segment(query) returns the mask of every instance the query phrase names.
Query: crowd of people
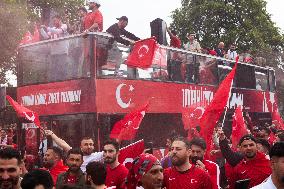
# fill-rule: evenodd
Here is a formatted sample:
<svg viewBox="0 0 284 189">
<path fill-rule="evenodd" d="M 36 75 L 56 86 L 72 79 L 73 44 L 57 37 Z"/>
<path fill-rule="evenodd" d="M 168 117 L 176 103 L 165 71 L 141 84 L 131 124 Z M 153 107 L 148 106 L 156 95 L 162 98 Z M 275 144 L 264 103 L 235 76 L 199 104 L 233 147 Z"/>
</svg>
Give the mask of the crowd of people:
<svg viewBox="0 0 284 189">
<path fill-rule="evenodd" d="M 241 137 L 237 146 L 231 146 L 230 137 L 225 135 L 222 127 L 217 127 L 214 136 L 214 147 L 208 147 L 203 139 L 198 136 L 198 132 L 194 132 L 192 136 L 184 137 L 174 133 L 167 141 L 169 152 L 161 161 L 148 150 L 138 156 L 133 161 L 129 169 L 118 161 L 118 157 L 120 149 L 120 145 L 116 140 L 110 139 L 104 142 L 102 152 L 94 152 L 95 147 L 93 139 L 89 137 L 82 137 L 79 148 L 73 148 L 65 141 L 50 130 L 45 130 L 46 136 L 51 138 L 54 145 L 47 148 L 44 154 L 41 168 L 27 170 L 25 165 L 26 157 L 19 152 L 15 146 L 3 146 L 0 152 L 0 189 L 51 189 L 84 188 L 105 189 L 109 188 L 134 189 L 159 189 L 163 188 L 174 189 L 210 189 L 227 188 L 231 189 L 246 188 L 260 189 L 277 188 L 277 189 L 284 188 L 284 131 L 270 127 L 253 128 L 251 134 L 247 134 Z M 1 130 L 1 142 L 5 138 Z M 272 134 L 274 131 L 275 137 Z"/>
</svg>

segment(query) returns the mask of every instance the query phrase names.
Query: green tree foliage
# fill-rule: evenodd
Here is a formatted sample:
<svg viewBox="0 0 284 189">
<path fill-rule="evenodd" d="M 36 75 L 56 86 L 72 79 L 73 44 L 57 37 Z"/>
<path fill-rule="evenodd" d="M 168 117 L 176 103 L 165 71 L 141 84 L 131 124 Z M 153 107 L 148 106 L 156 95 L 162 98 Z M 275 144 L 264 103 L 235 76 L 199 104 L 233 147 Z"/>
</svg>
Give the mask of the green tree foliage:
<svg viewBox="0 0 284 189">
<path fill-rule="evenodd" d="M 15 73 L 15 64 L 16 50 L 21 39 L 25 31 L 27 31 L 27 15 L 23 6 L 19 5 L 12 1 L 0 2 L 0 37 L 1 35 L 0 42 L 1 46 L 0 51 L 0 83 L 6 83 L 6 71 L 10 70 Z"/>
<path fill-rule="evenodd" d="M 203 47 L 215 48 L 220 41 L 224 41 L 227 46 L 231 43 L 237 43 L 239 53 L 250 49 L 254 55 L 268 57 L 274 61 L 267 61 L 268 65 L 273 65 L 277 61 L 277 57 L 284 47 L 284 41 L 283 37 L 280 33 L 279 30 L 271 20 L 270 16 L 266 10 L 266 2 L 263 0 L 252 0 L 248 1 L 244 0 L 182 0 L 182 7 L 174 11 L 172 15 L 173 21 L 171 27 L 177 30 L 183 42 L 186 42 L 186 33 L 190 32 L 194 32 L 198 34 L 198 37 Z"/>
<path fill-rule="evenodd" d="M 0 51 L 0 83 L 6 83 L 6 75 L 7 71 L 11 71 L 16 75 L 16 54 L 18 45 L 26 32 L 29 31 L 33 32 L 35 21 L 39 24 L 49 24 L 51 14 L 57 14 L 61 15 L 65 23 L 69 23 L 73 21 L 77 18 L 77 9 L 81 6 L 83 6 L 84 0 L 0 0 L 0 25 L 1 23 L 0 32 L 0 42 L 1 46 Z"/>
</svg>

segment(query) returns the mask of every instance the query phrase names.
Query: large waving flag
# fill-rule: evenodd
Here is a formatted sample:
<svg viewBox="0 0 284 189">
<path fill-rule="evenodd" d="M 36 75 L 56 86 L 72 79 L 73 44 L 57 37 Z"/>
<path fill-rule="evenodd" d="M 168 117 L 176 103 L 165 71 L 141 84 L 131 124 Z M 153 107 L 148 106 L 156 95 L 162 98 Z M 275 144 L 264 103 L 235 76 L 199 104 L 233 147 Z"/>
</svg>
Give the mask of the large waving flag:
<svg viewBox="0 0 284 189">
<path fill-rule="evenodd" d="M 149 68 L 152 64 L 153 59 L 154 57 L 155 51 L 158 45 L 154 37 L 146 39 L 137 41 L 138 42 L 135 42 L 134 46 L 126 61 L 126 64 L 131 67 L 136 67 L 144 69 L 145 68 Z"/>
<path fill-rule="evenodd" d="M 211 103 L 209 104 L 200 120 L 200 124 L 201 128 L 200 136 L 206 141 L 208 149 L 209 149 L 212 143 L 212 137 L 214 130 L 214 129 L 228 102 L 231 92 L 232 85 L 234 77 L 236 72 L 238 60 L 237 56 L 235 66 L 222 82 L 219 86 L 218 90 L 217 90 Z"/>
<path fill-rule="evenodd" d="M 22 106 L 15 101 L 8 95 L 6 95 L 6 98 L 13 107 L 16 112 L 18 117 L 24 118 L 29 121 L 34 123 L 36 126 L 40 128 L 40 122 L 38 114 L 36 112 L 32 111 L 27 108 Z"/>
<path fill-rule="evenodd" d="M 137 110 L 136 110 L 125 115 L 125 117 L 121 120 L 116 123 L 115 124 L 110 134 L 110 138 L 112 138 L 120 140 L 130 140 L 134 139 L 139 128 L 141 122 L 144 117 L 149 104 L 149 101 L 147 104 Z"/>
<path fill-rule="evenodd" d="M 142 153 L 143 153 L 145 147 L 144 145 L 144 141 L 142 140 L 140 140 L 138 141 L 120 149 L 119 152 L 118 159 L 119 163 L 123 164 L 128 168 L 130 168 L 132 163 L 134 159 Z"/>
<path fill-rule="evenodd" d="M 232 132 L 232 141 L 233 147 L 235 147 L 236 148 L 238 143 L 242 136 L 243 136 L 249 133 L 246 127 L 245 123 L 241 106 L 238 106 L 235 111 L 235 113 L 233 117 Z"/>
</svg>

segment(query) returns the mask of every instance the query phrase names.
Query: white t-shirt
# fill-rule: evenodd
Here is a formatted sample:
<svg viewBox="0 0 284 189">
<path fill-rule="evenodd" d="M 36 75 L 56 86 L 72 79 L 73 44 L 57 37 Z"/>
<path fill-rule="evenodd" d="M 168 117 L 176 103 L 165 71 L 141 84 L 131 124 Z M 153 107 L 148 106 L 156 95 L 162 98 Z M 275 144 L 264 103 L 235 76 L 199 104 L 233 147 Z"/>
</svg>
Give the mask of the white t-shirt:
<svg viewBox="0 0 284 189">
<path fill-rule="evenodd" d="M 92 153 L 92 154 L 87 156 L 83 156 L 83 164 L 81 165 L 81 169 L 85 174 L 86 170 L 86 167 L 89 162 L 98 161 L 102 161 L 103 159 L 103 152 L 94 152 L 96 153 Z"/>
<path fill-rule="evenodd" d="M 273 183 L 271 178 L 271 174 L 264 182 L 250 189 L 277 189 L 275 185 Z"/>
</svg>

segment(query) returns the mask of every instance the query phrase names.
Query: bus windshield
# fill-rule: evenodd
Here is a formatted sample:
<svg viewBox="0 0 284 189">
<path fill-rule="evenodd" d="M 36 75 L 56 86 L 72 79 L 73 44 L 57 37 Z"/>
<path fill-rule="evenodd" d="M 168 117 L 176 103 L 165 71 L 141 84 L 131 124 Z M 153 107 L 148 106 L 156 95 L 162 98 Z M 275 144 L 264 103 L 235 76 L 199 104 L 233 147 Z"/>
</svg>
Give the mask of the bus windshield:
<svg viewBox="0 0 284 189">
<path fill-rule="evenodd" d="M 67 40 L 62 39 L 39 43 L 22 47 L 19 50 L 19 57 L 18 84 L 23 85 L 52 82 L 73 79 L 88 77 L 90 76 L 90 58 L 89 53 L 90 49 L 90 42 L 89 37 L 85 38 L 76 36 L 72 37 Z"/>
</svg>

